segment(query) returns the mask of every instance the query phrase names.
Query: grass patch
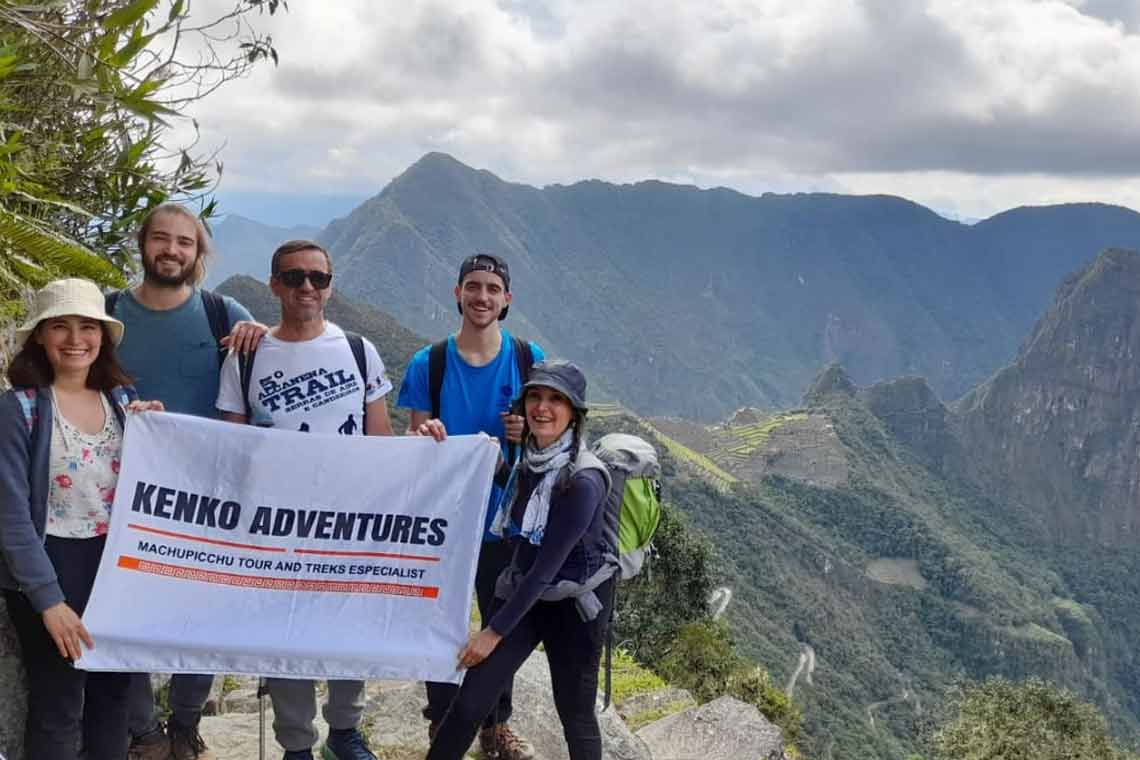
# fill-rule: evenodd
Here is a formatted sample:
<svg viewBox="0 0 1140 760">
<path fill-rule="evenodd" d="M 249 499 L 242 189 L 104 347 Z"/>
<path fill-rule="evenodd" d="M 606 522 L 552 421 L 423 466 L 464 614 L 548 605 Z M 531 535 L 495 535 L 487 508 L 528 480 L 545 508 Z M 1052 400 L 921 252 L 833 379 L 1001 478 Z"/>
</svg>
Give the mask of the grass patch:
<svg viewBox="0 0 1140 760">
<path fill-rule="evenodd" d="M 1071 646 L 1070 640 L 1035 623 L 1030 623 L 1025 625 L 1016 627 L 1005 627 L 1000 629 L 1014 638 L 1031 641 L 1043 644 L 1056 645 L 1067 647 Z"/>
<path fill-rule="evenodd" d="M 1054 611 L 1059 615 L 1068 618 L 1088 627 L 1093 627 L 1093 622 L 1083 607 L 1072 599 L 1054 598 L 1053 603 Z"/>
<path fill-rule="evenodd" d="M 747 458 L 763 448 L 774 431 L 789 423 L 807 420 L 809 416 L 805 413 L 791 413 L 793 414 L 778 415 L 764 421 L 752 424 L 722 428 L 719 432 L 719 436 L 722 440 L 723 450 L 734 457 L 741 458 Z"/>
<path fill-rule="evenodd" d="M 740 482 L 737 478 L 721 468 L 710 458 L 691 449 L 677 441 L 655 430 L 656 435 L 669 452 L 679 459 L 704 471 L 722 488 Z"/>
<path fill-rule="evenodd" d="M 624 649 L 616 648 L 613 651 L 612 678 L 612 698 L 614 703 L 619 706 L 626 700 L 634 696 L 662 689 L 667 687 L 667 683 L 657 675 L 640 665 Z M 604 679 L 604 662 L 603 660 L 601 678 Z"/>
</svg>

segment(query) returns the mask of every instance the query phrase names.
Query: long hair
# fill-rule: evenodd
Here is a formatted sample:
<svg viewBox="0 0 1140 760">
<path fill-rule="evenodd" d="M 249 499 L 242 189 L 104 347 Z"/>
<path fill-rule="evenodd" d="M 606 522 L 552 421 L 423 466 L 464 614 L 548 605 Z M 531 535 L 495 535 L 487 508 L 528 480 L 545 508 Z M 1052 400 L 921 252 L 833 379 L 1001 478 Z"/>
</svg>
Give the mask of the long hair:
<svg viewBox="0 0 1140 760">
<path fill-rule="evenodd" d="M 137 233 L 136 239 L 140 257 L 145 256 L 145 243 L 154 219 L 161 214 L 179 215 L 193 222 L 196 230 L 196 243 L 197 255 L 195 260 L 194 269 L 190 279 L 191 285 L 198 286 L 205 280 L 207 272 L 207 260 L 214 253 L 209 233 L 201 219 L 182 205 L 175 203 L 163 203 L 151 210 L 144 219 Z"/>
<path fill-rule="evenodd" d="M 12 359 L 7 369 L 7 378 L 12 387 L 37 387 L 51 385 L 55 378 L 55 372 L 42 345 L 34 338 L 41 325 L 36 325 L 36 331 L 29 335 L 23 346 Z M 86 381 L 87 388 L 106 392 L 118 386 L 130 384 L 133 380 L 120 365 L 115 355 L 113 343 L 110 332 L 105 324 L 101 323 L 102 339 L 99 353 L 88 370 Z"/>
</svg>

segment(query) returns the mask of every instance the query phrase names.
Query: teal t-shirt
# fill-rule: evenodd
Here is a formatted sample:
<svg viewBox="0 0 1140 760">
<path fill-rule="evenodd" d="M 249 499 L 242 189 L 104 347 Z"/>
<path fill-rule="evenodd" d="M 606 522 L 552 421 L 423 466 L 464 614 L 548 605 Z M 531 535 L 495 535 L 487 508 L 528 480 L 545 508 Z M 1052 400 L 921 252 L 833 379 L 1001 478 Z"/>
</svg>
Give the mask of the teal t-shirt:
<svg viewBox="0 0 1140 760">
<path fill-rule="evenodd" d="M 142 399 L 162 401 L 167 411 L 212 418 L 218 416 L 215 407 L 219 383 L 219 355 L 200 293 L 196 290 L 185 303 L 171 310 L 159 311 L 150 309 L 137 302 L 130 290 L 124 290 L 118 299 L 113 316 L 125 324 L 124 337 L 117 350 L 118 357 L 125 370 L 134 378 L 134 384 Z M 223 297 L 231 323 L 253 319 L 245 308 L 229 297 Z"/>
</svg>

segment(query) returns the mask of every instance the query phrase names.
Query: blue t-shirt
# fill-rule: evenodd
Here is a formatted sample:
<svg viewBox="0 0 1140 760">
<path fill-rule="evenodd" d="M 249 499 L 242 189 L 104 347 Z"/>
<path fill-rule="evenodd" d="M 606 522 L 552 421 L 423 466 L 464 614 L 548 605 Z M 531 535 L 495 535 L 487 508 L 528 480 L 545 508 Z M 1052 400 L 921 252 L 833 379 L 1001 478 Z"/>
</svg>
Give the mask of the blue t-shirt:
<svg viewBox="0 0 1140 760">
<path fill-rule="evenodd" d="M 123 290 L 117 301 L 113 316 L 125 324 L 124 337 L 117 350 L 118 357 L 125 370 L 135 379 L 134 384 L 142 399 L 162 401 L 167 411 L 212 418 L 217 416 L 215 405 L 218 393 L 220 364 L 218 350 L 199 291 L 195 289 L 191 296 L 180 306 L 169 310 L 152 310 L 140 304 L 129 290 Z M 231 323 L 253 319 L 245 308 L 229 297 L 223 297 Z"/>
<path fill-rule="evenodd" d="M 508 410 L 511 402 L 518 394 L 522 385 L 512 338 L 506 330 L 501 330 L 502 346 L 496 358 L 485 366 L 473 367 L 463 360 L 456 347 L 454 336 L 448 336 L 445 368 L 440 395 L 440 416 L 449 434 L 459 435 L 483 432 L 498 439 L 502 443 L 504 458 L 507 454 L 505 431 L 500 414 Z M 419 350 L 410 361 L 404 376 L 397 402 L 400 407 L 430 413 L 432 407 L 429 384 L 429 345 Z M 500 488 L 493 485 L 485 527 L 484 541 L 498 541 L 499 537 L 488 531 L 500 496 Z M 535 364 L 545 358 L 542 351 L 534 342 L 529 343 Z"/>
</svg>

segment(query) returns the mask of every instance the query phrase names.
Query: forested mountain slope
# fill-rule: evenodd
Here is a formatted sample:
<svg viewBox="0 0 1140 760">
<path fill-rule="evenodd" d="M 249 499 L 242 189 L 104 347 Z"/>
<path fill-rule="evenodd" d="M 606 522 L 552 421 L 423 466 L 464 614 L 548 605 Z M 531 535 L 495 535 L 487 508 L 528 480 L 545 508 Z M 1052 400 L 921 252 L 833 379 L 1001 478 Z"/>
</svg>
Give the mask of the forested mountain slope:
<svg viewBox="0 0 1140 760">
<path fill-rule="evenodd" d="M 923 375 L 941 399 L 956 398 L 1007 362 L 1044 308 L 1056 283 L 1108 246 L 1140 247 L 1140 214 L 1123 208 L 1091 204 L 1014 210 L 971 227 L 949 221 L 914 203 L 896 197 L 813 194 L 748 196 L 726 189 L 704 190 L 652 181 L 623 186 L 594 181 L 538 188 L 507 182 L 436 152 L 422 158 L 375 196 L 319 234 L 336 261 L 340 286 L 353 298 L 389 312 L 418 333 L 435 337 L 455 328 L 453 289 L 459 261 L 474 251 L 505 255 L 511 264 L 516 299 L 507 325 L 541 341 L 551 352 L 581 361 L 605 391 L 641 414 L 672 414 L 711 422 L 744 405 L 775 407 L 794 405 L 821 365 L 839 361 L 861 385 L 905 374 Z"/>
</svg>

